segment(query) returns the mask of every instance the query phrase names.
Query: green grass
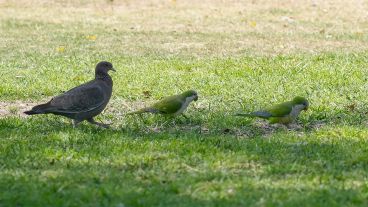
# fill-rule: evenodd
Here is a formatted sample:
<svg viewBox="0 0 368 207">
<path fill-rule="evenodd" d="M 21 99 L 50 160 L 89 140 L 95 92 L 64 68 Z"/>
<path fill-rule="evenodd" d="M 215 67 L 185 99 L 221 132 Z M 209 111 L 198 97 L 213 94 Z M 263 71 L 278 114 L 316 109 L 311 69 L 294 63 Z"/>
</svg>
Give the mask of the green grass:
<svg viewBox="0 0 368 207">
<path fill-rule="evenodd" d="M 63 1 L 50 5 L 40 0 L 42 6 L 11 2 L 0 4 L 0 106 L 9 112 L 7 116 L 0 115 L 0 206 L 246 206 L 368 206 L 368 156 L 367 79 L 368 67 L 366 30 L 354 30 L 355 27 L 365 28 L 366 21 L 355 22 L 360 10 L 347 16 L 351 8 L 339 10 L 345 18 L 336 24 L 333 11 L 324 12 L 322 7 L 317 9 L 321 18 L 314 22 L 306 17 L 311 8 L 280 8 L 270 3 L 266 10 L 262 3 L 242 6 L 231 4 L 227 7 L 211 1 L 210 6 L 199 4 L 187 5 L 179 1 L 174 5 L 136 4 L 123 1 L 112 4 L 98 1 L 97 5 L 106 5 L 105 11 L 85 1 L 71 5 Z M 74 129 L 68 119 L 51 115 L 26 117 L 17 115 L 24 109 L 19 103 L 39 103 L 92 78 L 94 65 L 101 60 L 111 61 L 118 72 L 111 73 L 114 83 L 112 100 L 99 119 L 113 124 L 111 129 L 101 129 L 85 123 Z M 231 116 L 236 112 L 254 110 L 290 99 L 297 95 L 306 96 L 310 101 L 310 110 L 300 116 L 297 129 L 269 126 L 262 121 Z M 144 121 L 135 116 L 124 117 L 124 114 L 162 98 L 189 89 L 197 89 L 200 99 L 191 105 L 187 113 L 190 119 L 179 118 L 168 120 L 161 116 L 143 115 Z M 295 15 L 296 22 L 284 28 L 279 21 L 283 15 Z M 246 21 L 257 21 L 257 27 L 251 28 Z M 329 37 L 318 32 L 326 27 Z M 253 18 L 261 10 L 261 19 Z"/>
</svg>

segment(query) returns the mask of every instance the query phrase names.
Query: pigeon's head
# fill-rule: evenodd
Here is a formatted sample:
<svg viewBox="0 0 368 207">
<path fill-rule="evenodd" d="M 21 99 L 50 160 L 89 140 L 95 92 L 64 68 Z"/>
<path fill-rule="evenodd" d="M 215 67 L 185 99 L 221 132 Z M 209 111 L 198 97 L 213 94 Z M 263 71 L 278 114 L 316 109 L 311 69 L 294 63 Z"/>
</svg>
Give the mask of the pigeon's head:
<svg viewBox="0 0 368 207">
<path fill-rule="evenodd" d="M 307 110 L 309 106 L 309 103 L 307 99 L 303 97 L 298 96 L 294 98 L 292 102 L 293 102 L 294 105 L 301 105 L 303 106 L 303 110 Z"/>
<path fill-rule="evenodd" d="M 185 91 L 182 95 L 186 97 L 187 98 L 191 98 L 191 100 L 197 101 L 198 99 L 198 95 L 196 91 L 192 90 L 187 90 L 189 91 Z"/>
<path fill-rule="evenodd" d="M 96 66 L 96 69 L 95 70 L 96 76 L 105 76 L 108 72 L 110 70 L 115 71 L 115 69 L 113 67 L 112 63 L 105 61 L 101 61 L 103 62 L 99 62 Z"/>
</svg>

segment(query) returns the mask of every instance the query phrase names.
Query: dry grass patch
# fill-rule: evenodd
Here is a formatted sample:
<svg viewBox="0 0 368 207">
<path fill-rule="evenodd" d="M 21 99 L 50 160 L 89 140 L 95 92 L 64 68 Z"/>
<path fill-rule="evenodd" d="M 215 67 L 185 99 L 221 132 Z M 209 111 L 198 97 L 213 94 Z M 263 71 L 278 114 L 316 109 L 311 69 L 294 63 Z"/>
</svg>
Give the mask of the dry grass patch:
<svg viewBox="0 0 368 207">
<path fill-rule="evenodd" d="M 60 1 L 52 2 L 40 1 L 6 1 L 0 4 L 0 17 L 3 29 L 1 37 L 4 42 L 10 41 L 15 34 L 28 38 L 38 36 L 39 42 L 44 45 L 28 45 L 44 50 L 48 43 L 52 44 L 53 36 L 62 36 L 68 49 L 73 48 L 69 43 L 79 36 L 96 35 L 96 40 L 91 49 L 109 48 L 110 52 L 122 52 L 128 55 L 157 54 L 166 55 L 207 56 L 227 56 L 249 54 L 284 54 L 305 52 L 309 53 L 340 50 L 348 52 L 366 50 L 368 37 L 368 17 L 367 12 L 368 6 L 366 2 L 358 0 L 348 2 L 344 1 L 294 1 L 290 0 L 280 1 L 155 1 L 78 1 Z M 15 26 L 18 32 L 18 26 L 24 29 L 22 33 L 14 34 L 12 28 L 6 29 L 10 25 Z M 28 24 L 30 28 L 24 28 Z"/>
</svg>

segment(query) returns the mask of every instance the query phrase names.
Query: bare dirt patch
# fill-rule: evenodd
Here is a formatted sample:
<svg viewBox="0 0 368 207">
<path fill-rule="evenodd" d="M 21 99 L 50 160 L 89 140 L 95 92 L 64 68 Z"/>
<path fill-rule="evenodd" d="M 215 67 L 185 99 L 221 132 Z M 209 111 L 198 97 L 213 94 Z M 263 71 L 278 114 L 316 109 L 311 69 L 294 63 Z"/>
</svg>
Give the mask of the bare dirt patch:
<svg viewBox="0 0 368 207">
<path fill-rule="evenodd" d="M 23 117 L 26 116 L 23 112 L 32 108 L 37 103 L 31 102 L 13 101 L 11 102 L 0 102 L 0 118 L 10 116 L 19 116 Z"/>
</svg>

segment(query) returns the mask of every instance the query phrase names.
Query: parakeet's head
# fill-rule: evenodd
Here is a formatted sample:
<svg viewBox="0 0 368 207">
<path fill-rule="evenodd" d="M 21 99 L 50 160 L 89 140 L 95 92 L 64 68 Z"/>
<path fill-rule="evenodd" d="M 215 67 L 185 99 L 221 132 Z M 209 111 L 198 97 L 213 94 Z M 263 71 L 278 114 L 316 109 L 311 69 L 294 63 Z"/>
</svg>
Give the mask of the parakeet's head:
<svg viewBox="0 0 368 207">
<path fill-rule="evenodd" d="M 197 92 L 193 90 L 188 90 L 190 91 L 184 91 L 186 92 L 182 93 L 183 96 L 187 98 L 191 98 L 192 100 L 196 101 L 198 100 L 198 96 Z"/>
<path fill-rule="evenodd" d="M 308 100 L 303 97 L 298 96 L 296 97 L 292 100 L 292 101 L 294 105 L 303 105 L 304 109 L 302 110 L 307 110 L 309 106 L 309 104 Z"/>
</svg>

